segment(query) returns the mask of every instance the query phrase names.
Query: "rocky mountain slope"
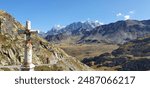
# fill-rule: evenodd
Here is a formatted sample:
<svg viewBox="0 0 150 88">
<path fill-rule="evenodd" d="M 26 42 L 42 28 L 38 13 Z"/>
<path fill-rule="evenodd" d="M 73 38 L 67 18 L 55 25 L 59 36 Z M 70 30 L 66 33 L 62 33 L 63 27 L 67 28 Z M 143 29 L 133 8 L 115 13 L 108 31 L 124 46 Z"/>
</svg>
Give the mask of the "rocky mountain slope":
<svg viewBox="0 0 150 88">
<path fill-rule="evenodd" d="M 76 43 L 109 43 L 122 44 L 131 40 L 137 39 L 137 38 L 146 36 L 150 34 L 150 20 L 136 21 L 138 20 L 126 20 L 124 21 L 117 21 L 117 22 L 104 25 L 95 26 L 88 28 L 82 27 L 80 24 L 76 24 L 75 27 L 71 25 L 69 25 L 61 30 L 61 32 L 54 33 L 57 35 L 55 35 L 51 34 L 46 36 L 45 39 L 51 42 L 66 42 L 66 40 L 70 42 L 74 41 Z M 88 30 L 89 29 L 91 30 Z"/>
<path fill-rule="evenodd" d="M 0 66 L 11 66 L 18 65 L 22 64 L 24 57 L 24 35 L 18 35 L 18 30 L 24 30 L 24 26 L 22 25 L 17 21 L 11 15 L 4 11 L 1 11 L 0 9 Z M 80 62 L 73 57 L 72 57 L 68 55 L 62 50 L 60 48 L 53 46 L 55 45 L 50 44 L 42 38 L 37 35 L 32 35 L 33 51 L 33 63 L 36 65 L 44 65 L 48 66 L 49 70 L 51 69 L 52 70 L 93 70 Z M 39 69 L 36 70 L 44 70 L 44 68 L 35 67 Z"/>
<path fill-rule="evenodd" d="M 150 70 L 150 36 L 149 36 L 145 38 L 140 38 L 136 40 L 131 41 L 127 43 L 126 43 L 118 48 L 118 49 L 115 50 L 111 53 L 106 53 L 102 54 L 99 56 L 94 57 L 90 58 L 85 58 L 82 62 L 90 66 L 99 70 L 115 70 L 132 71 L 139 71 Z"/>
<path fill-rule="evenodd" d="M 63 26 L 64 27 L 58 26 L 60 27 L 54 27 L 44 35 L 48 35 L 44 38 L 47 40 L 53 42 L 67 42 L 71 43 L 72 42 L 74 43 L 80 40 L 81 37 L 85 35 L 85 33 L 91 31 L 92 29 L 101 25 L 100 23 L 96 21 L 97 22 L 91 21 L 87 21 L 83 22 L 75 22 L 70 24 L 65 27 Z"/>
<path fill-rule="evenodd" d="M 95 21 L 86 21 L 84 22 L 75 22 L 70 24 L 66 26 L 62 26 L 58 25 L 54 26 L 51 30 L 47 32 L 47 35 L 56 35 L 57 34 L 66 32 L 68 34 L 72 34 L 74 30 L 75 31 L 82 31 L 79 29 L 84 29 L 88 31 L 91 30 L 96 27 L 102 25 L 97 21 L 93 22 Z"/>
</svg>

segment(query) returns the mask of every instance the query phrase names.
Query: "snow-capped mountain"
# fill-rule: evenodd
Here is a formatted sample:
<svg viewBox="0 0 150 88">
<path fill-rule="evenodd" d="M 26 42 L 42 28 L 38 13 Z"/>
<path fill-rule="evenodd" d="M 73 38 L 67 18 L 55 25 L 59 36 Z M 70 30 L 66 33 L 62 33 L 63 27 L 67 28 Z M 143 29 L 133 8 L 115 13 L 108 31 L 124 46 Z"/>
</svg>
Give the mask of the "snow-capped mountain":
<svg viewBox="0 0 150 88">
<path fill-rule="evenodd" d="M 84 29 L 84 30 L 89 31 L 96 27 L 101 25 L 101 23 L 97 21 L 85 21 L 83 22 L 75 22 L 70 24 L 66 26 L 62 26 L 58 25 L 54 26 L 51 30 L 47 32 L 47 35 L 56 35 L 60 33 L 65 33 L 69 34 L 75 31 L 80 31 Z"/>
<path fill-rule="evenodd" d="M 75 41 L 75 43 L 99 43 L 103 42 L 108 43 L 113 43 L 122 44 L 137 38 L 145 36 L 150 35 L 150 20 L 145 20 L 141 21 L 135 20 L 128 20 L 124 21 L 118 21 L 113 23 L 102 25 L 101 25 L 98 23 L 89 21 L 83 22 L 79 22 L 73 23 L 60 30 L 60 31 L 57 35 L 53 35 L 49 36 L 48 34 L 45 38 L 46 39 L 49 41 L 66 42 L 63 40 L 71 41 Z"/>
<path fill-rule="evenodd" d="M 67 26 L 66 26 L 64 30 L 68 31 L 72 31 L 80 29 L 86 29 L 87 31 L 92 29 L 98 26 L 100 26 L 100 23 L 92 21 L 86 21 L 84 22 L 75 22 Z"/>
<path fill-rule="evenodd" d="M 54 25 L 56 26 L 52 27 L 52 29 L 45 34 L 48 35 L 54 35 L 58 34 L 61 29 L 65 28 L 65 26 L 58 25 Z"/>
<path fill-rule="evenodd" d="M 72 40 L 76 42 L 77 40 L 78 42 L 78 38 L 79 40 L 81 36 L 83 36 L 88 32 L 97 27 L 101 25 L 101 23 L 97 21 L 83 21 L 85 22 L 81 21 L 83 22 L 79 21 L 81 22 L 75 22 L 68 25 L 64 27 L 65 26 L 59 26 L 59 25 L 55 27 L 54 27 L 49 31 L 44 35 L 46 35 L 45 39 L 47 39 L 49 41 L 54 41 L 52 40 L 56 41 L 55 40 L 59 42 L 59 41 L 63 40 L 72 41 Z"/>
</svg>

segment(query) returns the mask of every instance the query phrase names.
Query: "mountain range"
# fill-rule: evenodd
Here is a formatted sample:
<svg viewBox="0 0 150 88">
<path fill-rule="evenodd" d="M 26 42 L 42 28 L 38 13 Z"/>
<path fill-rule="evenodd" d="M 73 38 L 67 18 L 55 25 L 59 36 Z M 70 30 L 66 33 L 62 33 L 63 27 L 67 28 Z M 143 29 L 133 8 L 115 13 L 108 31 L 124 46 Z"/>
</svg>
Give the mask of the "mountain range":
<svg viewBox="0 0 150 88">
<path fill-rule="evenodd" d="M 59 26 L 59 29 L 55 28 L 54 28 L 46 33 L 46 35 L 45 39 L 49 41 L 49 42 L 60 43 L 65 43 L 63 42 L 72 43 L 109 43 L 122 44 L 127 42 L 131 40 L 137 39 L 137 38 L 146 36 L 150 34 L 150 20 L 144 20 L 140 21 L 136 20 L 121 20 L 123 21 L 118 21 L 113 23 L 102 25 L 98 22 L 91 21 L 81 22 L 76 22 L 61 28 Z"/>
<path fill-rule="evenodd" d="M 69 71 L 78 71 L 101 70 L 109 70 L 137 71 L 141 71 L 150 70 L 150 20 L 144 20 L 140 21 L 136 20 L 127 20 L 123 21 L 118 21 L 113 23 L 102 25 L 101 23 L 92 21 L 79 22 L 75 22 L 71 24 L 66 26 L 62 26 L 58 25 L 54 27 L 46 33 L 40 33 L 40 35 L 32 35 L 33 51 L 33 63 L 36 65 L 35 70 L 39 71 L 48 70 L 58 71 L 62 70 Z M 25 27 L 7 12 L 0 10 L 0 70 L 20 70 L 17 68 L 1 68 L 4 66 L 19 66 L 23 63 L 24 55 L 24 35 L 19 35 L 17 30 L 25 30 Z M 58 47 L 61 43 L 68 43 L 72 45 L 69 51 L 71 51 L 72 46 L 77 52 L 82 54 L 81 50 L 85 52 L 87 55 L 94 50 L 100 55 L 82 59 L 81 63 L 78 59 L 67 54 L 65 51 Z M 106 50 L 100 45 L 97 43 L 109 44 L 113 44 L 118 46 L 110 52 L 106 52 Z M 96 51 L 97 47 L 102 47 L 101 49 L 105 51 L 103 54 L 99 54 L 99 50 Z M 87 44 L 86 47 L 82 44 Z M 77 47 L 80 46 L 78 51 Z M 60 44 L 54 44 L 59 42 Z M 65 47 L 69 47 L 66 44 Z M 91 48 L 94 48 L 91 52 Z M 73 50 L 72 53 L 76 53 Z M 43 38 L 39 36 L 45 37 Z M 112 45 L 109 47 L 113 47 Z M 84 49 L 88 47 L 88 49 Z M 109 46 L 105 47 L 106 48 Z"/>
<path fill-rule="evenodd" d="M 104 70 L 111 71 L 109 70 L 134 71 L 141 71 L 150 70 L 150 20 L 144 20 L 140 21 L 136 20 L 121 20 L 123 21 L 118 21 L 113 23 L 102 25 L 91 26 L 91 25 L 89 22 L 88 25 L 90 25 L 90 29 L 87 25 L 76 27 L 68 27 L 73 25 L 68 25 L 68 26 L 58 30 L 56 34 L 55 32 L 55 35 L 51 34 L 49 34 L 44 38 L 47 40 L 52 43 L 65 43 L 81 45 L 87 44 L 93 46 L 92 44 L 94 43 L 94 44 L 98 45 L 98 43 L 107 44 L 116 44 L 120 47 L 117 49 L 113 50 L 113 51 L 108 53 L 108 52 L 101 54 L 100 54 L 97 56 L 90 57 L 88 58 L 84 58 L 81 62 L 91 67 L 96 70 Z M 98 46 L 101 47 L 103 46 Z"/>
<path fill-rule="evenodd" d="M 66 32 L 67 34 L 71 34 L 75 31 L 82 31 L 79 29 L 86 29 L 86 31 L 89 31 L 96 27 L 102 25 L 97 21 L 85 21 L 81 22 L 75 22 L 70 24 L 66 26 L 62 26 L 58 25 L 54 26 L 51 30 L 47 32 L 47 35 L 57 35 L 57 34 Z"/>
<path fill-rule="evenodd" d="M 101 23 L 97 21 L 85 21 L 83 22 L 75 22 L 70 24 L 66 26 L 60 27 L 61 26 L 57 27 L 54 27 L 49 31 L 44 35 L 46 35 L 45 38 L 47 40 L 51 42 L 51 41 L 53 42 L 68 41 L 73 42 L 71 41 L 75 42 L 83 36 L 87 31 L 91 31 L 92 29 L 101 25 Z"/>
</svg>

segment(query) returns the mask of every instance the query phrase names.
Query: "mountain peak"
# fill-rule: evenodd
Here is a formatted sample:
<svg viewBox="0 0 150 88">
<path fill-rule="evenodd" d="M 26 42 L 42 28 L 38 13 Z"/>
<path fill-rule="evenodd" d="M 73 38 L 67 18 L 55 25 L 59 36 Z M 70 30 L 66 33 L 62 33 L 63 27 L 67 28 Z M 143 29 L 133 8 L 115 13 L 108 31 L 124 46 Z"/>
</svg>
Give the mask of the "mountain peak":
<svg viewBox="0 0 150 88">
<path fill-rule="evenodd" d="M 56 30 L 56 32 L 64 28 L 66 26 L 56 25 L 54 27 L 53 26 L 51 30 L 55 32 Z"/>
<path fill-rule="evenodd" d="M 96 27 L 101 25 L 103 23 L 100 23 L 100 22 L 96 20 L 97 21 L 92 21 L 86 20 L 88 21 L 82 21 L 74 22 L 66 26 L 56 25 L 49 31 L 45 34 L 50 35 L 55 35 L 61 33 L 68 32 L 79 31 L 83 29 L 89 31 Z"/>
<path fill-rule="evenodd" d="M 66 26 L 56 25 L 51 29 L 55 30 L 59 30 L 65 27 Z"/>
</svg>

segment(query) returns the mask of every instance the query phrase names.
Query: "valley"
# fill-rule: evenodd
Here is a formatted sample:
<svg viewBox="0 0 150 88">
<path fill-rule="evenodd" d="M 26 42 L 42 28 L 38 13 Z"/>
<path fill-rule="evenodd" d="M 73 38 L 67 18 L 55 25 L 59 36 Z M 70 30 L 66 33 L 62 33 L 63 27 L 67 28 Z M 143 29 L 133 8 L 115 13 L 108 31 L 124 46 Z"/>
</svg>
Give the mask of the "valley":
<svg viewBox="0 0 150 88">
<path fill-rule="evenodd" d="M 110 53 L 105 53 L 101 54 L 98 56 L 87 58 L 83 59 L 82 62 L 93 68 L 97 70 L 105 70 L 109 71 L 111 70 L 128 71 L 142 71 L 149 70 L 150 68 L 150 63 L 149 65 L 150 61 L 150 36 L 148 36 L 146 37 L 137 39 L 124 44 L 119 47 L 118 49 L 114 50 Z"/>
<path fill-rule="evenodd" d="M 85 58 L 88 58 L 100 55 L 101 54 L 108 52 L 110 53 L 114 50 L 118 48 L 119 46 L 115 44 L 67 44 L 61 43 L 63 44 L 57 44 L 54 46 L 60 47 L 62 49 L 68 54 L 72 56 L 77 58 L 77 59 L 81 61 L 82 60 Z"/>
<path fill-rule="evenodd" d="M 143 71 L 150 70 L 150 20 L 145 20 L 141 21 L 135 20 L 126 20 L 124 21 L 118 21 L 113 23 L 102 25 L 100 23 L 92 21 L 79 22 L 75 22 L 68 25 L 64 27 L 56 27 L 45 33 L 37 35 L 32 35 L 33 51 L 33 62 L 36 66 L 34 71 L 91 71 L 95 70 L 102 71 Z M 11 70 L 9 71 L 16 70 L 20 70 L 17 68 L 11 69 L 22 64 L 24 59 L 24 36 L 18 34 L 18 30 L 25 30 L 25 27 L 8 13 L 4 11 L 0 10 L 0 64 L 1 70 Z M 13 66 L 11 67 L 8 66 Z"/>
</svg>

